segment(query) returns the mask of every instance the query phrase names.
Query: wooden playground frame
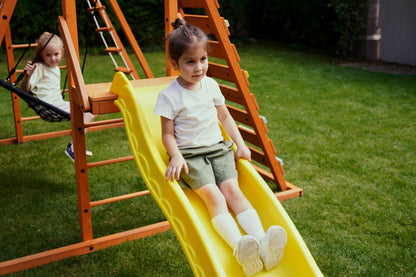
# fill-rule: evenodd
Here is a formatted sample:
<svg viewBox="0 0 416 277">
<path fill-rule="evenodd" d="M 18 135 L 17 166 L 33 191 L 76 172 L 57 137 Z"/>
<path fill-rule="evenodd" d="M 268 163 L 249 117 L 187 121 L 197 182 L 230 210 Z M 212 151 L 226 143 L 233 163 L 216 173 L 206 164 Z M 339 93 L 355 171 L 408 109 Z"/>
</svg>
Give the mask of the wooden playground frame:
<svg viewBox="0 0 416 277">
<path fill-rule="evenodd" d="M 91 218 L 91 207 L 149 194 L 148 190 L 91 202 L 89 192 L 88 170 L 94 167 L 132 160 L 132 156 L 88 163 L 85 154 L 85 127 L 92 131 L 123 126 L 123 119 L 115 119 L 84 123 L 83 112 L 90 112 L 96 115 L 119 112 L 113 103 L 118 97 L 109 91 L 111 83 L 85 84 L 79 64 L 79 56 L 75 0 L 61 0 L 62 15 L 58 16 L 58 24 L 60 35 L 64 43 L 68 76 L 68 86 L 71 105 L 71 130 L 66 130 L 34 135 L 23 135 L 22 122 L 34 119 L 21 117 L 18 96 L 12 93 L 12 101 L 16 133 L 16 138 L 0 140 L 0 144 L 20 143 L 36 139 L 43 139 L 72 134 L 75 160 L 74 165 L 75 169 L 80 227 L 81 231 L 81 242 L 71 245 L 0 263 L 0 274 L 6 274 L 45 264 L 69 257 L 89 253 L 130 240 L 137 239 L 170 229 L 169 223 L 166 221 L 119 233 L 94 239 Z M 303 190 L 285 181 L 282 166 L 275 156 L 276 152 L 272 142 L 268 137 L 265 123 L 258 113 L 259 108 L 253 95 L 250 91 L 246 72 L 240 68 L 238 54 L 234 45 L 230 42 L 228 29 L 225 20 L 218 13 L 219 3 L 215 0 L 165 0 L 165 33 L 168 34 L 172 29 L 171 24 L 179 13 L 190 23 L 199 27 L 205 32 L 214 35 L 216 40 L 210 41 L 210 56 L 225 60 L 226 65 L 210 62 L 208 75 L 235 84 L 235 86 L 220 85 L 222 92 L 228 101 L 243 106 L 245 110 L 228 104 L 227 106 L 235 120 L 240 123 L 239 129 L 252 151 L 252 159 L 263 166 L 254 166 L 265 180 L 276 183 L 280 191 L 275 194 L 279 200 L 302 196 Z M 133 65 L 127 56 L 127 69 L 115 69 L 134 76 L 131 82 L 134 87 L 148 86 L 170 82 L 177 75 L 166 58 L 166 77 L 154 78 L 152 73 L 116 0 L 108 0 L 131 47 L 148 79 L 140 79 Z M 5 41 L 9 71 L 14 67 L 13 49 L 26 47 L 12 44 L 10 22 L 17 0 L 6 0 L 0 10 L 0 44 Z M 207 15 L 197 15 L 185 13 L 188 8 L 204 9 Z M 100 0 L 93 0 L 101 16 L 106 16 L 105 9 Z M 117 35 L 118 49 L 108 49 L 128 56 L 126 51 Z M 112 25 L 101 31 L 114 30 Z M 11 82 L 15 82 L 16 74 L 11 76 Z"/>
</svg>

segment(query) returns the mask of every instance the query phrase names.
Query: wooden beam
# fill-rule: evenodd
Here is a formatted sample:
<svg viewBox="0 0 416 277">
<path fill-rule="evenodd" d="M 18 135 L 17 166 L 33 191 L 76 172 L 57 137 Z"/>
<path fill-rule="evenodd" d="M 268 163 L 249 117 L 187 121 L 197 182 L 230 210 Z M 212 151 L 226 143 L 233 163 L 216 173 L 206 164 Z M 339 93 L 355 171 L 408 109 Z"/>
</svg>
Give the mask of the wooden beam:
<svg viewBox="0 0 416 277">
<path fill-rule="evenodd" d="M 158 233 L 166 231 L 170 229 L 170 224 L 166 221 L 157 223 L 131 230 L 110 235 L 99 238 L 86 241 L 55 249 L 7 261 L 0 263 L 0 275 L 3 275 L 31 268 L 75 256 L 91 253 L 105 248 L 110 246 L 114 246 L 128 241 L 154 235 Z"/>
</svg>

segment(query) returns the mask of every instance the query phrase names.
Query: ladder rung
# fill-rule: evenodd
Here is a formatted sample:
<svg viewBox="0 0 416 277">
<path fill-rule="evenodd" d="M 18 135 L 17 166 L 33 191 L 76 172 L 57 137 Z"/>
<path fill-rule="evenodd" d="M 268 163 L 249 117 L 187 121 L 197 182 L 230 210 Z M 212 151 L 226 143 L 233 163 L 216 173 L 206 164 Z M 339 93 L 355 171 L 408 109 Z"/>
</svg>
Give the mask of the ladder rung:
<svg viewBox="0 0 416 277">
<path fill-rule="evenodd" d="M 110 27 L 99 27 L 101 28 L 96 28 L 95 31 L 98 32 L 108 32 L 114 30 Z"/>
<path fill-rule="evenodd" d="M 181 0 L 180 3 L 181 7 L 192 8 L 205 8 L 205 6 L 204 1 L 200 0 Z M 217 8 L 217 10 L 220 6 L 218 2 L 219 1 L 215 1 L 215 4 Z"/>
<path fill-rule="evenodd" d="M 120 49 L 116 47 L 110 47 L 108 48 L 107 49 L 106 47 L 105 52 L 110 53 L 117 53 L 121 52 L 121 49 Z"/>
<path fill-rule="evenodd" d="M 128 74 L 132 73 L 132 70 L 125 67 L 119 67 L 121 66 L 114 68 L 114 71 L 118 72 L 122 72 L 126 74 Z"/>
<path fill-rule="evenodd" d="M 180 3 L 181 6 L 187 8 L 203 8 L 205 7 L 203 1 L 199 0 L 181 0 Z"/>
<path fill-rule="evenodd" d="M 99 6 L 95 7 L 87 8 L 88 13 L 89 12 L 92 12 L 101 10 L 105 10 L 105 6 Z"/>
<path fill-rule="evenodd" d="M 14 49 L 27 48 L 29 45 L 29 44 L 13 44 L 12 47 L 12 49 Z M 31 47 L 37 47 L 37 44 L 36 43 L 32 43 L 31 45 L 30 43 L 30 48 Z"/>
</svg>

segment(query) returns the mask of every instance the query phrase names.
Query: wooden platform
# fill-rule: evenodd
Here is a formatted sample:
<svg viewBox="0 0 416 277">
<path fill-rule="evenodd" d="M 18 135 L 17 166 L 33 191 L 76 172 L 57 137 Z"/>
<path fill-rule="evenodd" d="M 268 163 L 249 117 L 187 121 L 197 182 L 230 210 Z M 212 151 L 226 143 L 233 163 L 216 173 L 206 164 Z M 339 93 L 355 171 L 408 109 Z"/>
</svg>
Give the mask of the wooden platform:
<svg viewBox="0 0 416 277">
<path fill-rule="evenodd" d="M 88 94 L 88 98 L 91 105 L 92 113 L 95 115 L 110 113 L 119 112 L 118 108 L 112 103 L 119 97 L 115 94 L 110 92 L 111 83 L 99 83 L 97 84 L 90 84 L 86 85 L 87 90 Z M 132 79 L 131 84 L 135 87 L 143 87 L 159 85 L 168 84 L 174 80 L 177 76 L 168 76 L 170 77 L 165 77 L 145 79 L 133 80 Z"/>
</svg>

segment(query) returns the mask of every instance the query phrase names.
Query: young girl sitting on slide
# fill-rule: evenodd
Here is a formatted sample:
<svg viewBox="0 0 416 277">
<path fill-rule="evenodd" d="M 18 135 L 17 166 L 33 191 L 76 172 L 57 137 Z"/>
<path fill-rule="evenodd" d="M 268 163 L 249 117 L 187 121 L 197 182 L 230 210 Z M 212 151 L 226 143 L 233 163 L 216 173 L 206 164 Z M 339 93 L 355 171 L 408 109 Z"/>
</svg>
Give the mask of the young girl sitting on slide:
<svg viewBox="0 0 416 277">
<path fill-rule="evenodd" d="M 37 39 L 37 47 L 35 53 L 35 57 L 38 57 L 33 64 L 29 61 L 24 68 L 25 74 L 20 87 L 25 91 L 30 91 L 38 98 L 70 114 L 70 102 L 63 100 L 60 89 L 60 74 L 59 63 L 61 62 L 63 55 L 63 43 L 59 36 L 46 32 L 45 32 Z M 65 152 L 70 159 L 74 161 L 73 145 L 71 141 L 67 146 Z M 94 121 L 95 116 L 90 113 L 84 113 L 84 122 L 90 122 Z M 86 151 L 86 156 L 92 156 L 91 151 Z"/>
<path fill-rule="evenodd" d="M 169 154 L 170 161 L 166 171 L 166 179 L 179 180 L 181 186 L 193 189 L 206 205 L 214 228 L 233 250 L 236 258 L 247 276 L 253 275 L 265 269 L 270 270 L 278 264 L 282 258 L 287 239 L 286 233 L 281 226 L 271 226 L 265 234 L 258 214 L 251 204 L 243 194 L 239 187 L 235 165 L 235 159 L 242 158 L 250 161 L 251 154 L 240 134 L 234 121 L 225 105 L 225 100 L 216 81 L 206 76 L 208 65 L 207 49 L 208 45 L 208 37 L 198 28 L 188 24 L 183 19 L 177 19 L 173 25 L 175 30 L 169 34 L 169 54 L 171 63 L 174 69 L 179 71 L 179 76 L 165 89 L 159 95 L 153 112 L 161 116 L 162 132 L 163 143 Z M 233 141 L 225 141 L 224 142 L 218 122 L 218 118 L 221 123 Z M 228 207 L 233 211 L 239 224 L 247 234 L 242 236 L 237 224 L 229 212 Z M 232 146 L 233 142 L 238 146 L 235 158 Z"/>
</svg>

